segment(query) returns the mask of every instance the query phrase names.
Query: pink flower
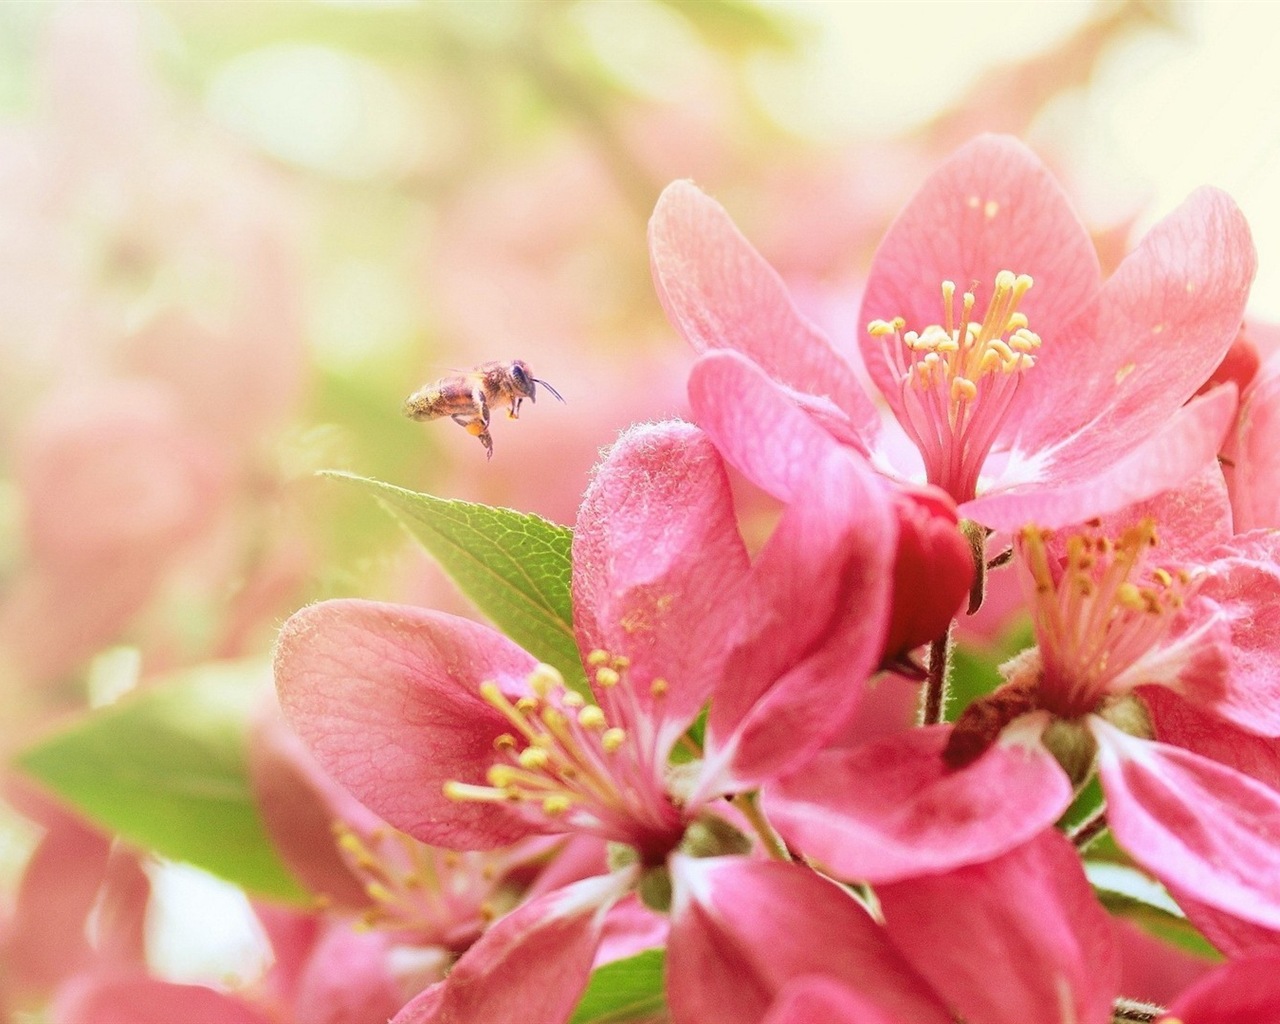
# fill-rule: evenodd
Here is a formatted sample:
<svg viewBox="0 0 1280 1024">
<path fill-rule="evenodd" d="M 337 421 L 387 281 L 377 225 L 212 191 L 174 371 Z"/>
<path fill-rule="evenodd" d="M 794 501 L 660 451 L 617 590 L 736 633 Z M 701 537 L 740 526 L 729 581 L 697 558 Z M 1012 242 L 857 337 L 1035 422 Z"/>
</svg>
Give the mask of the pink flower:
<svg viewBox="0 0 1280 1024">
<path fill-rule="evenodd" d="M 383 819 L 422 841 L 459 849 L 489 849 L 533 834 L 572 833 L 596 836 L 629 848 L 614 873 L 551 892 L 499 921 L 406 1019 L 425 1020 L 468 1010 L 476 1019 L 503 1020 L 519 1006 L 524 1017 L 556 1019 L 572 1007 L 590 969 L 610 905 L 635 886 L 659 904 L 669 856 L 691 846 L 703 854 L 745 849 L 748 844 L 728 820 L 705 812 L 711 798 L 751 787 L 809 756 L 852 712 L 879 657 L 889 603 L 883 582 L 893 554 L 892 523 L 884 496 L 869 473 L 843 450 L 826 459 L 761 462 L 756 477 L 788 496 L 815 481 L 861 516 L 827 522 L 822 505 L 793 502 L 753 565 L 737 532 L 725 470 L 709 441 L 689 425 L 668 423 L 635 428 L 622 437 L 598 471 L 578 515 L 573 554 L 574 627 L 597 702 L 566 690 L 559 676 L 490 628 L 440 613 L 357 601 L 330 601 L 299 612 L 284 626 L 276 656 L 277 685 L 286 715 L 328 771 Z M 684 775 L 668 770 L 671 752 L 712 694 L 704 762 Z M 792 440 L 801 447 L 823 432 L 797 413 Z M 559 943 L 553 975 L 548 975 L 545 949 Z"/>
<path fill-rule="evenodd" d="M 937 484 L 959 504 L 960 514 L 991 527 L 1016 527 L 1031 519 L 1053 528 L 1112 511 L 1180 483 L 1217 451 L 1235 406 L 1229 388 L 1182 406 L 1219 363 L 1238 331 L 1255 260 L 1247 228 L 1232 200 L 1214 190 L 1202 189 L 1156 227 L 1104 284 L 1091 241 L 1046 169 L 1023 145 L 1008 137 L 981 137 L 958 151 L 935 172 L 892 226 L 876 255 L 862 300 L 862 358 L 897 422 L 886 423 L 858 383 L 848 360 L 796 312 L 779 279 L 732 225 L 722 208 L 685 181 L 664 191 L 650 224 L 651 260 L 659 295 L 671 321 L 697 350 L 733 349 L 751 358 L 840 438 L 892 475 Z"/>
<path fill-rule="evenodd" d="M 1275 535 L 1254 533 L 1228 539 L 1202 555 L 1198 564 L 1156 559 L 1154 527 L 1144 513 L 1188 501 L 1183 494 L 1130 513 L 1112 541 L 1095 528 L 1072 532 L 1063 542 L 1034 527 L 1017 537 L 1020 573 L 1039 644 L 1004 667 L 1009 683 L 967 708 L 953 730 L 940 726 L 856 749 L 823 754 L 801 773 L 782 779 L 765 793 L 771 819 L 789 840 L 845 877 L 887 881 L 912 877 L 981 861 L 1023 840 L 1027 829 L 1051 824 L 1068 805 L 1072 786 L 1087 778 L 1094 762 L 1107 798 L 1107 820 L 1121 846 L 1157 877 L 1196 900 L 1267 927 L 1280 927 L 1280 872 L 1272 839 L 1280 829 L 1280 793 L 1239 770 L 1180 746 L 1154 740 L 1145 698 L 1152 689 L 1167 688 L 1218 719 L 1261 736 L 1280 736 L 1280 675 L 1274 668 L 1280 589 Z M 1226 507 L 1219 478 L 1215 503 Z M 1212 522 L 1212 507 L 1200 506 Z"/>
</svg>

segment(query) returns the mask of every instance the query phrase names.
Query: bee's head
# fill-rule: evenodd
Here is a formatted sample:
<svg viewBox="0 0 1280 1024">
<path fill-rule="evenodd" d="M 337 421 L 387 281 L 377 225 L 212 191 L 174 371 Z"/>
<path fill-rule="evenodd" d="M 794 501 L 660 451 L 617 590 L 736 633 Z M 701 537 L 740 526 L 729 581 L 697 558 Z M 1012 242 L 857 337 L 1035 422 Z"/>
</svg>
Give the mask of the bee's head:
<svg viewBox="0 0 1280 1024">
<path fill-rule="evenodd" d="M 521 360 L 514 360 L 510 367 L 510 376 L 514 391 L 518 394 L 536 402 L 536 390 L 535 381 L 527 364 Z"/>
</svg>

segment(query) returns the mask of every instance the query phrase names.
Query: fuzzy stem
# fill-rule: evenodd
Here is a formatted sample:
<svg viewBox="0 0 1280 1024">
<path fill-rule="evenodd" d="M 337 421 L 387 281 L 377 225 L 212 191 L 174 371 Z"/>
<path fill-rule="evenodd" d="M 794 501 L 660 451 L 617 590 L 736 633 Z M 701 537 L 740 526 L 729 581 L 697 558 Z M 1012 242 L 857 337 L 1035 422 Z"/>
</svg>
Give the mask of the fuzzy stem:
<svg viewBox="0 0 1280 1024">
<path fill-rule="evenodd" d="M 923 693 L 923 703 L 921 715 L 921 724 L 926 726 L 938 724 L 943 721 L 947 692 L 952 622 L 943 635 L 930 643 L 929 648 L 927 676 Z"/>
<path fill-rule="evenodd" d="M 732 798 L 731 803 L 739 810 L 752 826 L 769 855 L 775 859 L 789 862 L 793 859 L 784 842 L 758 807 L 758 793 L 740 793 Z"/>
<path fill-rule="evenodd" d="M 1167 1011 L 1155 1004 L 1120 998 L 1116 1000 L 1113 1010 L 1113 1024 L 1152 1024 Z"/>
</svg>

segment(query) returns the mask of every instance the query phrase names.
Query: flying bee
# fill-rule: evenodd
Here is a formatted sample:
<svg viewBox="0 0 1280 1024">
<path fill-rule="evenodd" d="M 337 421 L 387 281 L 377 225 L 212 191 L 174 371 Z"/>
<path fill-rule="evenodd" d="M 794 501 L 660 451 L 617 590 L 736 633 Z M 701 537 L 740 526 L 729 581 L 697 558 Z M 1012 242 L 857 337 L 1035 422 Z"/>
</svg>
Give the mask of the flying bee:
<svg viewBox="0 0 1280 1024">
<path fill-rule="evenodd" d="M 533 376 L 528 364 L 520 359 L 508 362 L 491 361 L 424 386 L 406 399 L 403 408 L 405 415 L 416 420 L 429 420 L 449 416 L 482 443 L 489 459 L 493 454 L 493 442 L 489 432 L 490 406 L 507 400 L 509 418 L 516 419 L 524 398 L 536 403 L 536 385 L 540 384 L 562 403 L 564 398 L 548 383 Z"/>
</svg>

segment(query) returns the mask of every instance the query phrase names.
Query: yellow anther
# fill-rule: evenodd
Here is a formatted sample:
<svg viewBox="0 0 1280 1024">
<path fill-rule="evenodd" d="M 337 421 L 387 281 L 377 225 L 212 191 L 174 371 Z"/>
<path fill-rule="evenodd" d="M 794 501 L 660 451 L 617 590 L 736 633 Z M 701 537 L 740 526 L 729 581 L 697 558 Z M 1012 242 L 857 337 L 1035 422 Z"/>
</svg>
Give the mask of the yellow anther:
<svg viewBox="0 0 1280 1024">
<path fill-rule="evenodd" d="M 1015 332 L 1028 328 L 1029 320 L 1024 313 L 1018 311 L 1011 314 L 1008 320 L 1008 329 Z"/>
<path fill-rule="evenodd" d="M 562 814 L 568 811 L 571 806 L 571 801 L 566 795 L 556 794 L 544 798 L 541 805 L 543 812 L 550 816 L 554 816 Z"/>
<path fill-rule="evenodd" d="M 493 745 L 496 750 L 503 751 L 514 749 L 516 743 L 515 737 L 508 733 L 503 733 L 494 738 Z"/>
<path fill-rule="evenodd" d="M 867 327 L 868 332 L 873 336 L 882 336 L 894 333 L 895 329 L 893 325 L 883 320 L 877 319 L 870 322 Z"/>
<path fill-rule="evenodd" d="M 521 767 L 532 770 L 540 770 L 546 767 L 551 757 L 546 750 L 539 747 L 528 747 L 519 754 L 517 759 Z"/>
<path fill-rule="evenodd" d="M 589 653 L 586 660 L 589 666 L 596 667 L 608 664 L 612 660 L 610 655 L 606 651 L 599 649 L 595 649 Z"/>
<path fill-rule="evenodd" d="M 582 696 L 576 692 L 572 691 L 567 691 L 560 700 L 564 706 L 575 709 L 584 707 L 586 701 Z"/>
<path fill-rule="evenodd" d="M 518 699 L 514 705 L 517 711 L 528 713 L 534 710 L 538 707 L 538 701 L 535 697 L 527 696 L 523 696 Z"/>
<path fill-rule="evenodd" d="M 552 706 L 544 710 L 542 714 L 542 720 L 547 727 L 554 732 L 562 729 L 568 720 L 564 713 Z M 545 740 L 538 746 L 550 746 L 552 741 L 551 736 L 538 736 L 538 740 Z"/>
<path fill-rule="evenodd" d="M 1144 594 L 1139 588 L 1127 581 L 1117 587 L 1116 596 L 1119 604 L 1132 610 L 1147 610 L 1149 606 Z"/>
<path fill-rule="evenodd" d="M 604 732 L 601 737 L 601 747 L 608 753 L 612 753 L 618 750 L 625 742 L 627 737 L 625 730 L 619 727 L 612 727 Z"/>
<path fill-rule="evenodd" d="M 592 729 L 605 728 L 606 720 L 604 713 L 598 706 L 588 705 L 580 710 L 577 717 L 579 724 L 585 728 Z"/>
<path fill-rule="evenodd" d="M 614 656 L 613 663 L 613 667 L 620 671 L 624 670 L 629 667 L 631 663 L 629 658 L 623 655 Z"/>
<path fill-rule="evenodd" d="M 1162 567 L 1156 567 L 1152 574 L 1157 581 L 1164 587 L 1170 587 L 1173 582 L 1173 578 L 1169 572 Z"/>
<path fill-rule="evenodd" d="M 528 677 L 528 681 L 532 690 L 540 697 L 544 698 L 553 691 L 564 688 L 564 681 L 562 676 L 554 667 L 544 663 L 539 663 Z"/>
<path fill-rule="evenodd" d="M 958 401 L 962 400 L 971 401 L 977 396 L 978 390 L 976 385 L 971 381 L 963 377 L 956 377 L 952 380 L 951 391 L 951 399 Z"/>
<path fill-rule="evenodd" d="M 381 903 L 388 903 L 392 902 L 394 898 L 392 893 L 383 885 L 375 881 L 371 881 L 366 884 L 365 889 L 367 895 L 376 902 Z"/>
<path fill-rule="evenodd" d="M 620 674 L 615 670 L 606 666 L 598 668 L 595 675 L 595 679 L 598 684 L 606 689 L 617 685 L 620 681 Z"/>
<path fill-rule="evenodd" d="M 1016 278 L 1013 272 L 1006 269 L 998 272 L 995 278 L 995 286 L 997 290 L 1004 291 L 1011 290 L 1014 286 Z"/>
<path fill-rule="evenodd" d="M 669 688 L 668 682 L 664 679 L 659 677 L 654 679 L 650 686 L 650 692 L 655 697 L 660 697 L 666 694 Z"/>
<path fill-rule="evenodd" d="M 504 789 L 514 781 L 515 771 L 511 766 L 503 764 L 497 764 L 490 766 L 485 777 L 491 786 L 500 789 Z"/>
</svg>

